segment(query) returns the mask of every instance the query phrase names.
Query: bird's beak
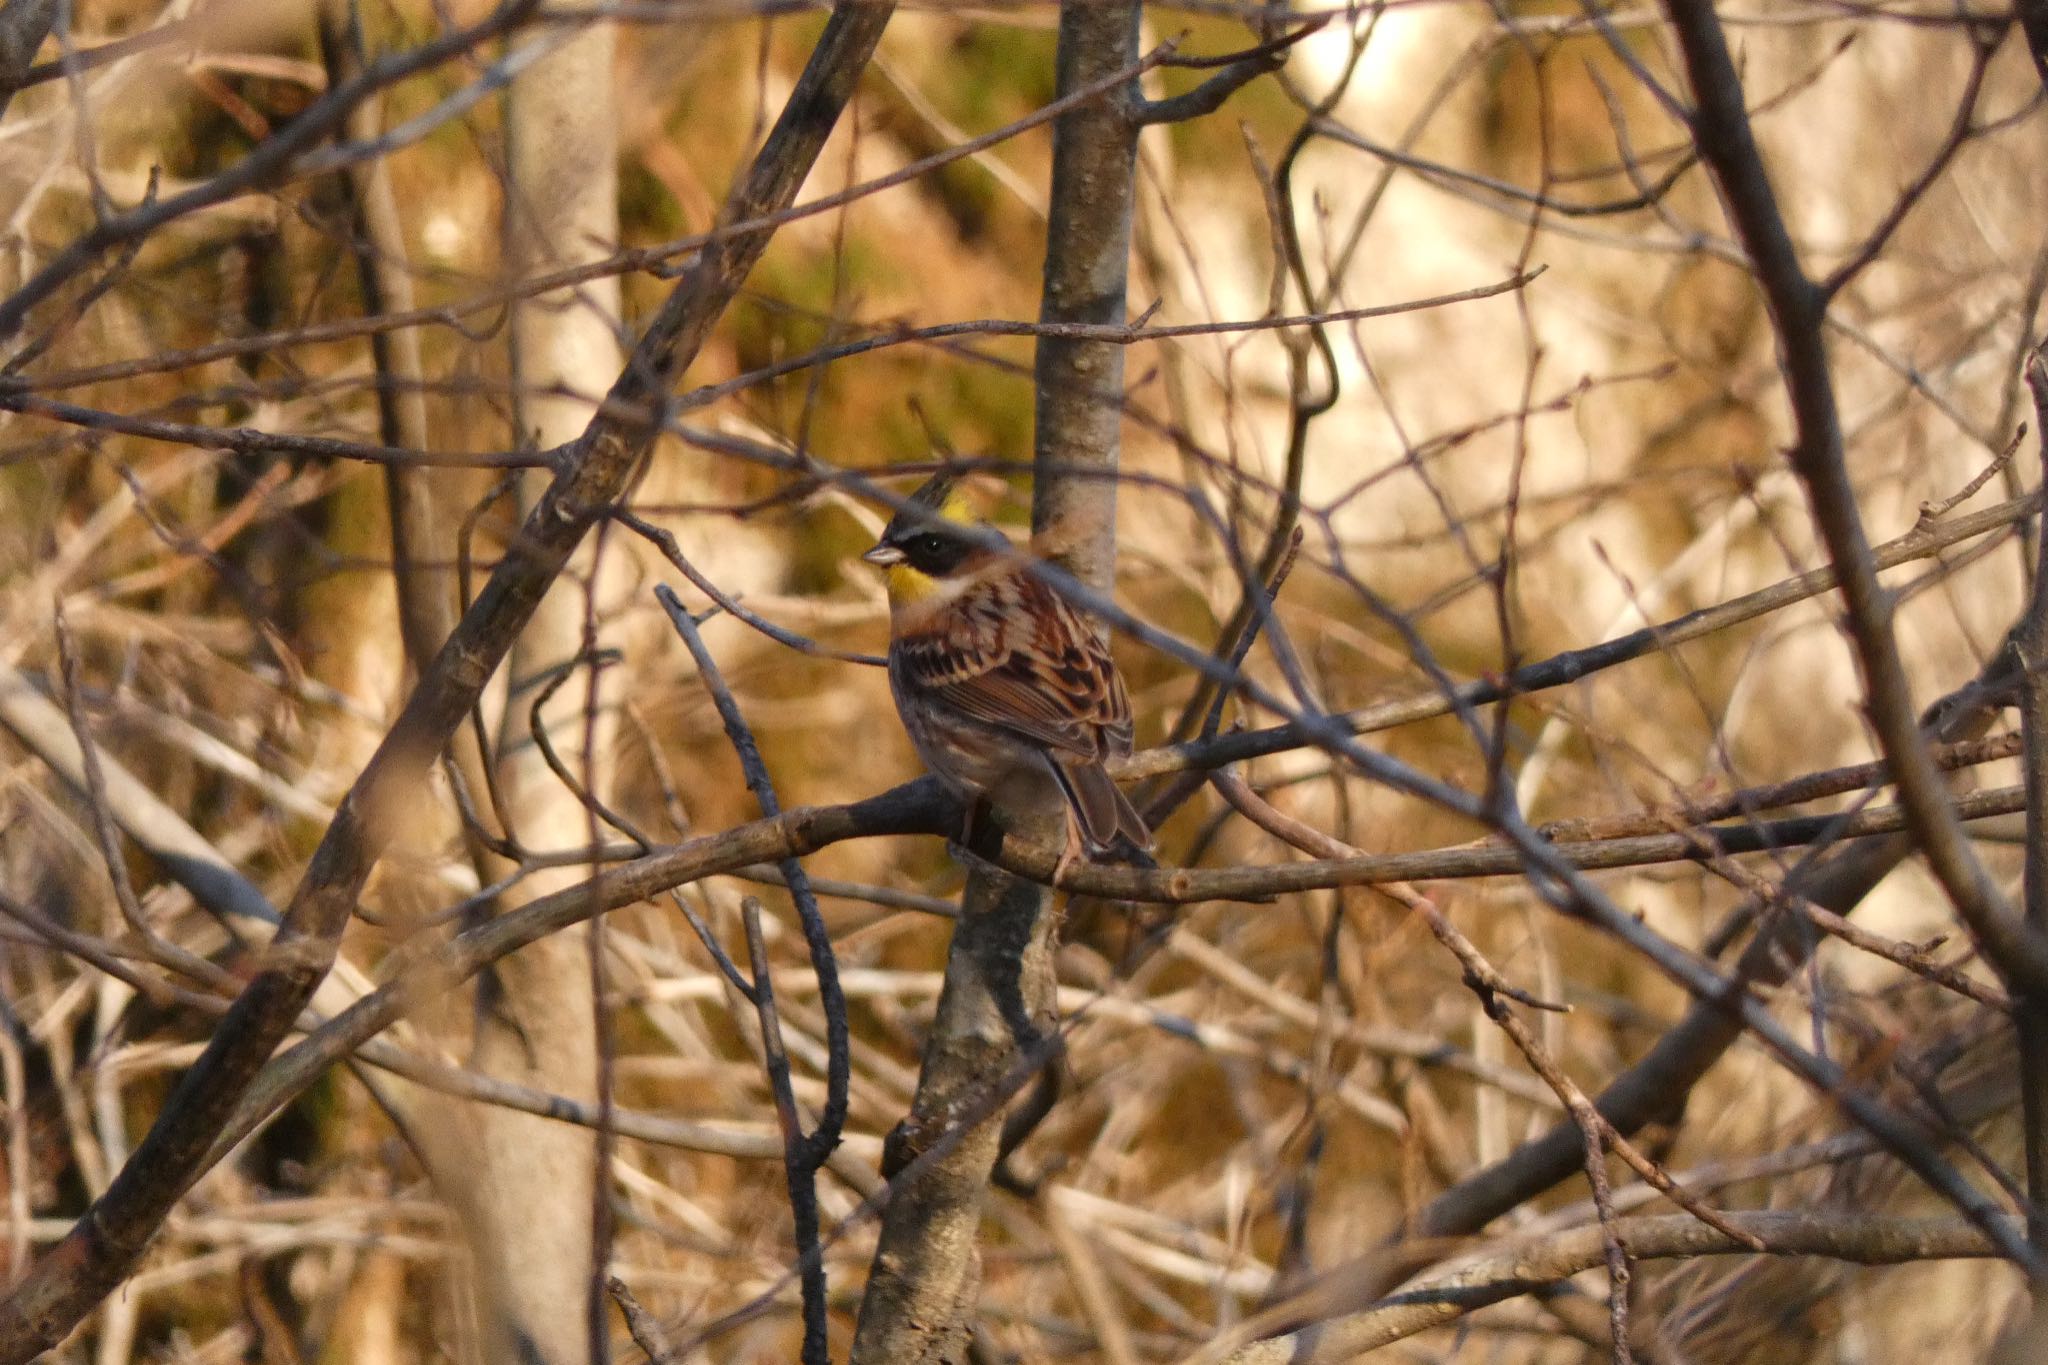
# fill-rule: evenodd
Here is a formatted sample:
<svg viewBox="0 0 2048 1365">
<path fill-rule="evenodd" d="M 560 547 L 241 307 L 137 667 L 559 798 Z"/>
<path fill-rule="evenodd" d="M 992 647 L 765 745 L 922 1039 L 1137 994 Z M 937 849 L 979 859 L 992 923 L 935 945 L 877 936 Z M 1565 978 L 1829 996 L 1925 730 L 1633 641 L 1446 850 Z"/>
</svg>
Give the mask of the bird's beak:
<svg viewBox="0 0 2048 1365">
<path fill-rule="evenodd" d="M 900 548 L 887 544 L 878 544 L 862 555 L 863 560 L 880 568 L 887 568 L 903 563 L 907 557 Z"/>
</svg>

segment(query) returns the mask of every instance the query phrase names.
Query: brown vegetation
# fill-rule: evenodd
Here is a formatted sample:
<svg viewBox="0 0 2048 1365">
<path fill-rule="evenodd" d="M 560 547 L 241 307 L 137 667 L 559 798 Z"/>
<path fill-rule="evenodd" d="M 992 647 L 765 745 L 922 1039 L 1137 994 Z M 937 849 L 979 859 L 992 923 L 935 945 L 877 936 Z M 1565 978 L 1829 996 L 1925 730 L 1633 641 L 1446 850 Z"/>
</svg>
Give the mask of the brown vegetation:
<svg viewBox="0 0 2048 1365">
<path fill-rule="evenodd" d="M 1906 4 L 1670 7 L 775 3 L 175 2 L 6 0 L 0 19 L 0 823 L 0 1361 L 602 1361 L 1288 1361 L 1388 1357 L 1748 1362 L 2023 1357 L 2028 1280 L 2048 1269 L 2047 593 L 2038 500 L 2048 183 L 2038 174 L 2048 17 Z M 878 667 L 887 610 L 859 554 L 913 474 L 943 459 L 997 475 L 1007 527 L 1057 531 L 1052 581 L 1114 626 L 1140 745 L 1120 774 L 1160 831 L 1159 867 L 1057 866 L 1057 821 L 1007 808 L 957 850 L 962 811 L 918 771 Z"/>
</svg>

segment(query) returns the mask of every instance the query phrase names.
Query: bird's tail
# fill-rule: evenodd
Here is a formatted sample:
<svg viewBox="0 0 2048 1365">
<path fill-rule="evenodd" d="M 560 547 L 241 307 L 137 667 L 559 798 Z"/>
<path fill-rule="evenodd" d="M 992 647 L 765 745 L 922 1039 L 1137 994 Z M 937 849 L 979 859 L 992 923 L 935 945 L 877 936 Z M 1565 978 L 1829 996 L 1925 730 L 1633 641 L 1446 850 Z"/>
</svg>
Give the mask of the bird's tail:
<svg viewBox="0 0 2048 1365">
<path fill-rule="evenodd" d="M 1097 761 L 1064 761 L 1056 759 L 1050 764 L 1075 820 L 1087 852 L 1091 857 L 1146 866 L 1156 865 L 1149 853 L 1154 840 L 1142 817 Z"/>
</svg>

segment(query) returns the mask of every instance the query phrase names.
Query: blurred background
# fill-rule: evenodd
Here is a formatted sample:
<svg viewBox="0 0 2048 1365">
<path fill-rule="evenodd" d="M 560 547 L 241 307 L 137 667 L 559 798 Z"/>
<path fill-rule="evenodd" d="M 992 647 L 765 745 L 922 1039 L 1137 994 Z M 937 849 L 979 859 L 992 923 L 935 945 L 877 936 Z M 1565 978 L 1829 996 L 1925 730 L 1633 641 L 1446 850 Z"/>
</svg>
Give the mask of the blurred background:
<svg viewBox="0 0 2048 1365">
<path fill-rule="evenodd" d="M 513 37 L 390 81 L 328 138 L 347 165 L 298 161 L 128 239 L 39 299 L 10 345 L 0 436 L 0 645 L 17 705 L 0 718 L 0 1079 L 5 1085 L 8 1279 L 102 1191 L 212 1027 L 206 1003 L 141 991 L 77 947 L 163 959 L 117 908 L 93 803 L 53 768 L 50 714 L 83 722 L 98 749 L 278 906 L 411 685 L 392 509 L 414 509 L 414 590 L 448 608 L 488 573 L 532 491 L 496 468 L 405 468 L 249 438 L 223 450 L 195 427 L 451 453 L 543 451 L 578 433 L 786 97 L 825 20 L 811 5 L 610 4 L 533 29 L 581 67 L 604 138 L 576 155 L 516 127 L 490 76 Z M 1351 711 L 1611 639 L 1824 565 L 1802 490 L 1781 455 L 1792 434 L 1769 317 L 1668 93 L 1686 86 L 1658 12 L 1445 1 L 1344 9 L 1214 114 L 1143 135 L 1129 311 L 1181 334 L 1128 348 L 1116 598 L 1140 619 L 1209 649 L 1297 487 L 1304 546 L 1277 606 L 1319 704 Z M 1058 960 L 1068 1035 L 1063 1091 L 986 1206 L 978 1350 L 995 1360 L 1104 1359 L 1103 1295 L 1131 1360 L 1181 1360 L 1311 1276 L 1369 1252 L 1418 1207 L 1562 1115 L 1413 913 L 1361 886 L 1133 919 L 1121 906 L 1070 904 Z M 1038 316 L 1052 138 L 1045 123 L 785 225 L 691 369 L 629 506 L 725 595 L 824 648 L 804 653 L 722 613 L 704 627 L 786 805 L 852 801 L 917 775 L 880 669 L 842 657 L 885 647 L 882 587 L 858 558 L 888 512 L 836 477 L 857 470 L 901 494 L 938 458 L 973 460 L 1006 476 L 1010 525 L 1028 520 L 1033 338 L 965 330 L 815 362 L 822 349 L 925 327 Z M 133 1277 L 54 1360 L 392 1362 L 505 1359 L 505 1301 L 587 1281 L 593 1203 L 615 1220 L 610 1266 L 693 1361 L 789 1360 L 798 1334 L 781 1160 L 624 1136 L 592 1189 L 590 1133 L 359 1064 L 331 1071 L 201 1182 Z M 1899 3 L 1723 8 L 1772 181 L 1810 274 L 1851 267 L 1827 319 L 1846 453 L 1872 541 L 1892 540 L 1988 470 L 1952 520 L 2037 486 L 2022 371 L 2047 277 L 2040 78 L 2004 17 Z M 335 989 L 372 980 L 471 917 L 586 876 L 591 810 L 537 759 L 535 700 L 573 775 L 654 843 L 720 831 L 759 814 L 707 694 L 651 590 L 711 604 L 645 536 L 614 522 L 587 546 L 463 741 L 500 789 L 465 793 L 528 857 L 466 841 L 444 772 L 365 894 Z M 23 87 L 0 120 L 0 291 L 20 290 L 97 223 L 237 173 L 354 68 L 488 19 L 483 3 L 77 0 L 42 60 L 148 37 Z M 764 878 L 718 877 L 548 939 L 470 989 L 427 997 L 387 1041 L 450 1068 L 592 1103 L 597 1054 L 618 1108 L 773 1136 L 754 1020 L 682 919 L 686 905 L 743 961 L 740 898 L 762 896 L 800 1101 L 818 1101 L 823 1018 L 785 893 Z M 1504 773 L 1532 823 L 1656 811 L 1873 757 L 1853 652 L 1824 594 L 1509 706 Z M 1719 1260 L 1637 1273 L 1645 1358 L 1691 1361 L 1981 1360 L 2022 1284 L 2010 1266 Z M 1055 7 L 1031 3 L 900 10 L 798 202 L 868 185 L 1032 114 L 1053 98 Z M 846 980 L 854 1039 L 848 1157 L 871 1169 L 913 1089 L 963 874 L 938 838 L 847 841 L 810 857 Z M 1572 1011 L 1530 1017 L 1563 1069 L 1596 1091 L 1681 1016 L 1684 992 L 1511 877 L 1436 882 L 1430 894 L 1512 981 Z M 2004 1023 L 1873 953 L 1832 940 L 1772 998 L 1797 1034 L 1862 1078 L 2007 1075 Z M 2034 540 L 2018 516 L 1886 574 L 1919 703 L 1974 677 L 2026 601 Z M 1675 1171 L 1778 1153 L 1841 1131 L 1841 1120 L 1757 1046 L 1739 1043 L 1644 1143 Z M 1445 848 L 1485 831 L 1302 748 L 1239 768 L 1279 808 L 1370 853 Z M 1542 1361 L 1605 1357 L 1599 1273 L 1387 1348 L 1394 1359 Z M 1599 876 L 1612 898 L 1679 944 L 1699 949 L 1748 888 L 1682 859 Z M 208 915 L 155 858 L 121 845 L 148 933 L 235 976 L 264 931 Z M 1722 1189 L 1731 1206 L 1939 1210 L 1891 1168 L 1839 1160 Z M 1866 898 L 1856 923 L 1978 977 L 1941 891 L 1910 861 Z M 1297 856 L 1200 791 L 1160 831 L 1163 863 L 1226 867 Z M 836 1332 L 849 1330 L 875 1237 L 857 1179 L 821 1183 Z M 1377 732 L 1373 745 L 1459 788 L 1486 789 L 1490 754 L 1454 717 Z M 1197 681 L 1182 663 L 1120 639 L 1142 749 L 1175 738 Z M 1253 46 L 1257 6 L 1149 6 L 1145 40 L 1208 56 Z M 2014 1162 L 2015 1097 L 1999 1092 L 1972 1122 L 1992 1158 Z M 2010 828 L 1974 826 L 1993 872 L 2018 879 Z M 1187 90 L 1202 70 L 1151 68 L 1149 94 Z M 1773 884 L 1800 849 L 1743 860 Z M 542 295 L 520 283 L 568 267 L 582 277 Z"/>
</svg>

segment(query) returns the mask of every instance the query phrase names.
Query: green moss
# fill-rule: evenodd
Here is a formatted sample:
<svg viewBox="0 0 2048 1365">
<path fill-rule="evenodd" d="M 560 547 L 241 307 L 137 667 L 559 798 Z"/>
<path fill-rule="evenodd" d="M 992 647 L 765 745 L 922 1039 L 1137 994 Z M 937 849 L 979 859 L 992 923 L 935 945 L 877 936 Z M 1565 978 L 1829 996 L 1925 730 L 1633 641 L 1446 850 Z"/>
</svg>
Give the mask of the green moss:
<svg viewBox="0 0 2048 1365">
<path fill-rule="evenodd" d="M 945 410 L 963 424 L 971 422 L 979 433 L 981 446 L 989 453 L 1027 459 L 1031 447 L 1035 409 L 1035 394 L 1029 372 L 1031 358 L 1028 344 L 1019 342 L 1017 358 L 1025 369 L 1020 373 L 988 365 L 962 364 L 947 367 L 937 378 L 942 386 Z"/>
<path fill-rule="evenodd" d="M 986 235 L 992 221 L 1000 212 L 1008 194 L 987 170 L 968 159 L 949 163 L 924 180 L 923 187 L 938 198 L 955 224 L 962 241 L 977 242 Z"/>
<path fill-rule="evenodd" d="M 955 39 L 947 58 L 947 68 L 957 76 L 927 92 L 946 116 L 964 129 L 996 128 L 1055 98 L 1055 35 L 1049 30 L 1035 30 L 991 24 L 967 28 Z"/>
<path fill-rule="evenodd" d="M 840 338 L 832 319 L 865 294 L 889 294 L 907 282 L 904 265 L 857 233 L 846 238 L 837 255 L 799 248 L 772 249 L 748 283 L 754 301 L 731 314 L 731 338 L 742 370 L 760 369 L 790 357 L 805 355 Z M 802 369 L 764 382 L 749 391 L 749 402 L 761 406 L 772 423 L 793 415 L 814 399 L 829 408 L 844 395 L 847 365 L 841 364 L 818 370 Z"/>
<path fill-rule="evenodd" d="M 620 158 L 618 169 L 620 234 L 624 241 L 664 241 L 684 235 L 688 231 L 681 205 L 663 182 L 648 169 L 644 161 L 638 155 Z"/>
<path fill-rule="evenodd" d="M 799 594 L 829 594 L 837 590 L 842 579 L 841 566 L 867 547 L 867 538 L 850 518 L 837 509 L 820 509 L 803 513 L 790 543 L 790 591 Z"/>
</svg>

